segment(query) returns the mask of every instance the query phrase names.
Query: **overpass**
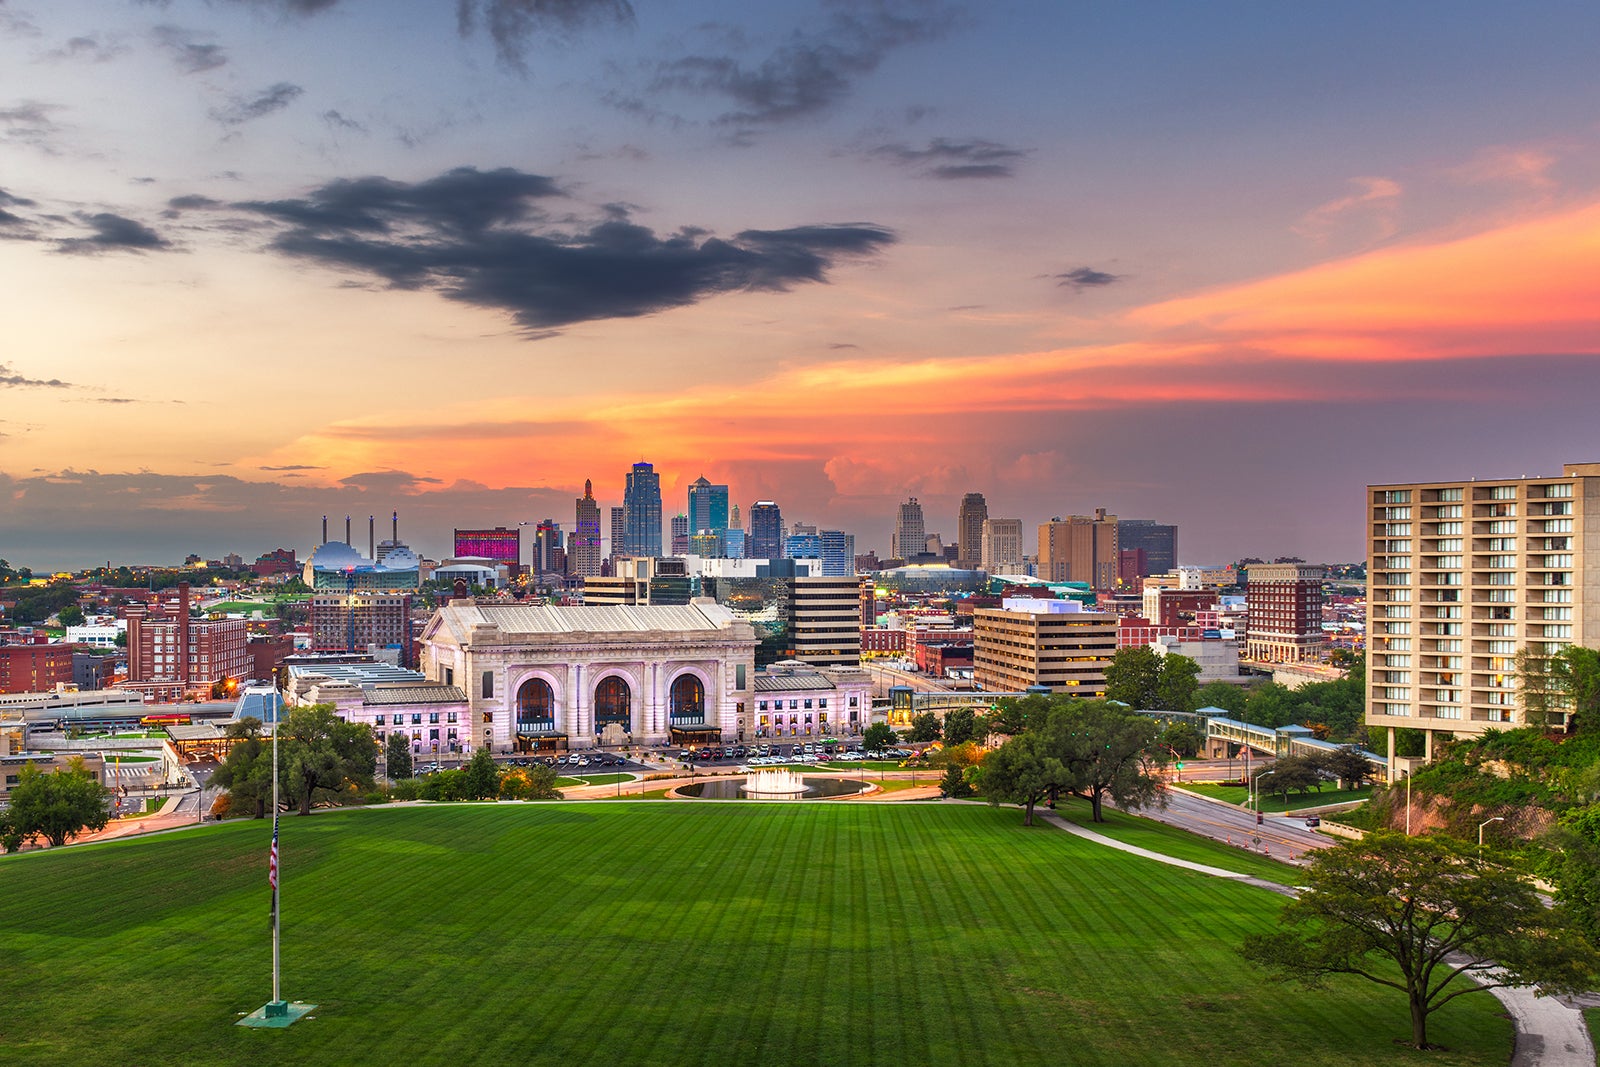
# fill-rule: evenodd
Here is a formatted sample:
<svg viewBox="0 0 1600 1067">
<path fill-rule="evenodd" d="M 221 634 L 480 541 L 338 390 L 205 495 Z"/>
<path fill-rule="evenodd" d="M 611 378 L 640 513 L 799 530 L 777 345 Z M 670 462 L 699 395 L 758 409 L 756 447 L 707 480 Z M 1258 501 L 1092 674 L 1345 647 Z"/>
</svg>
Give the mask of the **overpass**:
<svg viewBox="0 0 1600 1067">
<path fill-rule="evenodd" d="M 1220 708 L 1205 708 L 1193 713 L 1138 709 L 1137 713 L 1164 723 L 1183 721 L 1204 729 L 1206 753 L 1209 758 L 1233 757 L 1242 748 L 1248 748 L 1253 752 L 1277 758 L 1292 755 L 1310 755 L 1331 752 L 1349 746 L 1317 739 L 1307 726 L 1293 725 L 1276 728 L 1262 726 L 1229 718 Z M 1365 750 L 1357 749 L 1375 768 L 1374 778 L 1387 781 L 1387 757 Z"/>
</svg>

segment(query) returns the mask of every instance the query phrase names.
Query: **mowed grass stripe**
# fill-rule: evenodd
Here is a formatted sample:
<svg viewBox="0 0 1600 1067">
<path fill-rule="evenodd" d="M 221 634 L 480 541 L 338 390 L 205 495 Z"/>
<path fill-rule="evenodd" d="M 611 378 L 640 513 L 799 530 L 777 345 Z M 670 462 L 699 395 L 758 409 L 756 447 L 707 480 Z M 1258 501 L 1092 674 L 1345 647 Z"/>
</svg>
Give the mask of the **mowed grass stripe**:
<svg viewBox="0 0 1600 1067">
<path fill-rule="evenodd" d="M 1311 995 L 1275 987 L 1243 964 L 1234 949 L 1245 932 L 1271 928 L 1281 900 L 1260 890 L 1178 871 L 1046 828 L 1022 829 L 1019 812 L 962 805 L 451 805 L 285 819 L 286 995 L 322 1002 L 318 1017 L 280 1034 L 233 1028 L 235 1012 L 259 1006 L 267 994 L 265 823 L 211 827 L 188 834 L 0 861 L 0 1060 L 12 1064 L 125 1062 L 142 1064 L 471 1063 L 1040 1064 L 1382 1064 L 1419 1059 L 1390 1043 L 1408 1033 L 1403 999 L 1354 981 Z M 1504 1061 L 1510 1029 L 1487 997 L 1462 1000 L 1441 1013 L 1435 1034 L 1454 1051 L 1424 1057 L 1431 1066 Z"/>
</svg>

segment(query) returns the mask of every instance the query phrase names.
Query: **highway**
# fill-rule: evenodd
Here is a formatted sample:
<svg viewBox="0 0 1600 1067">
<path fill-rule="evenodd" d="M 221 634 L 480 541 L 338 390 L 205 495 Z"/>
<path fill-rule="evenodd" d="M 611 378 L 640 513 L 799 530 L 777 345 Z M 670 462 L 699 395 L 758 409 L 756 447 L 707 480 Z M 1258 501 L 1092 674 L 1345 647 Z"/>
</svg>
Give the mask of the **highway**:
<svg viewBox="0 0 1600 1067">
<path fill-rule="evenodd" d="M 1265 852 L 1277 859 L 1298 860 L 1306 851 L 1333 845 L 1338 839 L 1305 828 L 1303 816 L 1265 814 L 1263 824 L 1257 825 L 1254 814 L 1245 809 L 1182 792 L 1180 787 L 1167 791 L 1168 804 L 1165 810 L 1153 808 L 1140 810 L 1138 814 L 1223 842 Z"/>
</svg>

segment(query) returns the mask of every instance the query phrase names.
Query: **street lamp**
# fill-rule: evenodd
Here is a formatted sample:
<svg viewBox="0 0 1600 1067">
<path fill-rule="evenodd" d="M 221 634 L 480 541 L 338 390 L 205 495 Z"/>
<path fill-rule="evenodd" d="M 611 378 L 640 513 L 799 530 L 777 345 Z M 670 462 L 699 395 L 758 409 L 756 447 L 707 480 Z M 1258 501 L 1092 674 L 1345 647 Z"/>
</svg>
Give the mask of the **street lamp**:
<svg viewBox="0 0 1600 1067">
<path fill-rule="evenodd" d="M 1250 792 L 1256 816 L 1255 823 L 1260 824 L 1264 821 L 1260 808 L 1259 779 L 1272 771 L 1271 766 L 1255 775 L 1251 780 L 1251 788 Z"/>
<path fill-rule="evenodd" d="M 1484 828 L 1491 823 L 1505 821 L 1503 817 L 1492 817 L 1479 824 L 1478 829 L 1478 851 L 1480 858 L 1482 852 L 1483 844 Z"/>
</svg>

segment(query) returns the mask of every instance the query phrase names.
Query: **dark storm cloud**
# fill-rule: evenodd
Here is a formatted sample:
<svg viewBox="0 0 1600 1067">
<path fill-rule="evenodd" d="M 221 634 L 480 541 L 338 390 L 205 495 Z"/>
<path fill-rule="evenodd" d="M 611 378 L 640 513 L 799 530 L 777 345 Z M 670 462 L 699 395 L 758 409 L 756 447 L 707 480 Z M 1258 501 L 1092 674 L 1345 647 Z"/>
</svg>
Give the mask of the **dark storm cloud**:
<svg viewBox="0 0 1600 1067">
<path fill-rule="evenodd" d="M 9 365 L 0 363 L 0 387 L 27 387 L 70 388 L 69 383 L 56 379 L 36 379 L 13 373 Z"/>
<path fill-rule="evenodd" d="M 227 107 L 212 109 L 210 114 L 214 121 L 226 126 L 237 126 L 264 117 L 287 107 L 305 91 L 299 86 L 285 82 L 280 82 L 250 97 L 235 97 Z"/>
<path fill-rule="evenodd" d="M 889 53 L 902 46 L 936 39 L 948 31 L 953 21 L 948 11 L 927 3 L 880 1 L 836 5 L 821 29 L 796 32 L 761 59 L 751 64 L 732 54 L 712 52 L 685 56 L 658 64 L 650 88 L 651 93 L 676 90 L 723 99 L 733 108 L 718 116 L 718 123 L 739 127 L 764 126 L 813 115 L 830 107 L 849 93 L 858 79 L 875 71 Z M 643 103 L 634 99 L 623 104 L 636 105 Z"/>
<path fill-rule="evenodd" d="M 887 144 L 871 149 L 868 154 L 916 169 L 921 176 L 948 180 L 1001 178 L 1013 176 L 1013 163 L 1026 157 L 1027 151 L 978 138 L 959 142 L 937 137 L 921 149 L 902 144 Z"/>
<path fill-rule="evenodd" d="M 509 312 L 520 325 L 533 331 L 599 319 L 639 316 L 694 303 L 715 294 L 743 290 L 781 291 L 796 283 L 824 281 L 827 270 L 843 258 L 874 253 L 895 240 L 888 230 L 867 224 L 805 226 L 779 230 L 747 230 L 723 240 L 692 227 L 664 237 L 630 221 L 626 205 L 607 204 L 599 221 L 556 226 L 540 210 L 540 200 L 565 195 L 552 179 L 507 168 L 491 171 L 461 168 L 425 182 L 403 183 L 380 177 L 335 181 L 300 199 L 237 205 L 286 225 L 270 247 L 283 254 L 374 277 L 394 288 L 431 290 L 455 301 Z"/>
<path fill-rule="evenodd" d="M 222 47 L 216 44 L 197 40 L 194 32 L 172 25 L 159 25 L 152 30 L 152 36 L 160 48 L 167 53 L 180 70 L 186 73 L 199 73 L 217 68 L 226 64 L 228 59 Z"/>
<path fill-rule="evenodd" d="M 93 231 L 89 237 L 59 239 L 57 250 L 64 253 L 83 254 L 96 254 L 104 252 L 161 250 L 170 248 L 171 244 L 152 229 L 137 221 L 112 213 L 80 215 L 78 219 Z"/>
<path fill-rule="evenodd" d="M 1081 291 L 1087 288 L 1094 288 L 1107 286 L 1121 280 L 1122 276 L 1104 272 L 1085 266 L 1062 274 L 1054 275 L 1059 287 L 1071 288 L 1075 291 Z"/>
<path fill-rule="evenodd" d="M 61 46 L 44 53 L 44 59 L 56 61 L 71 61 L 75 60 L 99 63 L 107 62 L 129 51 L 128 46 L 116 38 L 101 37 L 98 33 L 71 37 Z"/>
</svg>

